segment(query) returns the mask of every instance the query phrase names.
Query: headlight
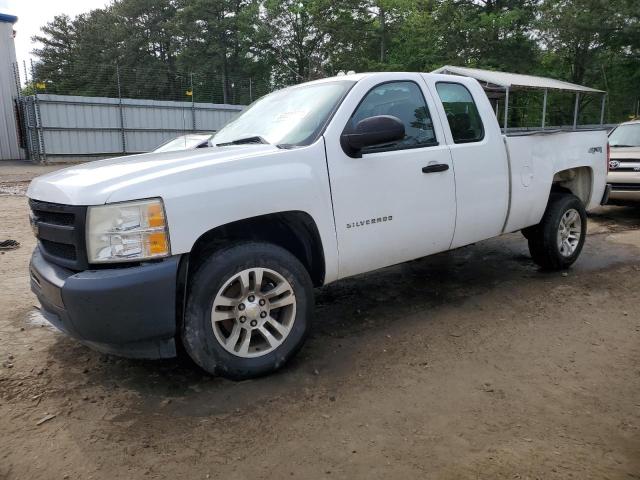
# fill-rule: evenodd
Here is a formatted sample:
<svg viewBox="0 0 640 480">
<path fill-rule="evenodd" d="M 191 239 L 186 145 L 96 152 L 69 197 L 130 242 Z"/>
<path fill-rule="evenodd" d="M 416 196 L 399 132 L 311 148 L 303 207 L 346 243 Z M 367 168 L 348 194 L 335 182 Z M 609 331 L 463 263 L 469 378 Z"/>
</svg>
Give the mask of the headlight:
<svg viewBox="0 0 640 480">
<path fill-rule="evenodd" d="M 162 200 L 158 199 L 145 200 L 89 207 L 87 217 L 87 247 L 89 263 L 127 262 L 164 257 L 170 255 L 170 249 L 168 232 Z"/>
</svg>

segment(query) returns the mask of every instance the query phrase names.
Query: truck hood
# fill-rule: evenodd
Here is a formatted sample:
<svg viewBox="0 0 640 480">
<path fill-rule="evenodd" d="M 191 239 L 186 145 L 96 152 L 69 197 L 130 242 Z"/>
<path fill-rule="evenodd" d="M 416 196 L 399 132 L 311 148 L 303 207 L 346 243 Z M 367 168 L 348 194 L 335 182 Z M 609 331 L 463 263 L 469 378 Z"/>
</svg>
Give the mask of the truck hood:
<svg viewBox="0 0 640 480">
<path fill-rule="evenodd" d="M 27 195 L 30 199 L 69 205 L 97 205 L 107 203 L 111 195 L 119 189 L 127 187 L 195 169 L 208 167 L 273 153 L 278 147 L 271 145 L 243 145 L 240 146 L 216 147 L 196 150 L 141 154 L 95 161 L 66 168 L 35 178 L 28 188 Z"/>
</svg>

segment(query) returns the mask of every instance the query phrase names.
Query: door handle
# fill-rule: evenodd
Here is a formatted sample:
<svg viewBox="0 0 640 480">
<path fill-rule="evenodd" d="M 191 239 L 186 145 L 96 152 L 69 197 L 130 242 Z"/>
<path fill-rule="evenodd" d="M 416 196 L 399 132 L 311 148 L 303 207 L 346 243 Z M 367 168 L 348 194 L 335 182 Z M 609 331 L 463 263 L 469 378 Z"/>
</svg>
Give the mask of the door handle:
<svg viewBox="0 0 640 480">
<path fill-rule="evenodd" d="M 447 164 L 430 164 L 430 165 L 423 167 L 422 170 L 423 173 L 432 173 L 441 172 L 445 171 L 449 169 L 449 165 Z"/>
</svg>

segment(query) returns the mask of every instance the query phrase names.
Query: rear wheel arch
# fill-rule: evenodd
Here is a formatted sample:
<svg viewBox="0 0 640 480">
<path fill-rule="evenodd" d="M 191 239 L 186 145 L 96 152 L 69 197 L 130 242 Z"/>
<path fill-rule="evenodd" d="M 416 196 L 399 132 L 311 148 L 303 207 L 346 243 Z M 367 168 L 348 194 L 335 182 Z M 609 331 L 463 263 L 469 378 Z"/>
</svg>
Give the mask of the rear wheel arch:
<svg viewBox="0 0 640 480">
<path fill-rule="evenodd" d="M 551 186 L 547 203 L 547 208 L 554 198 L 563 194 L 576 196 L 586 209 L 590 201 L 593 184 L 593 172 L 591 168 L 584 166 L 563 170 L 555 173 Z M 529 239 L 538 231 L 539 223 L 522 229 L 521 231 L 525 238 Z"/>
<path fill-rule="evenodd" d="M 585 207 L 590 203 L 593 187 L 593 170 L 587 166 L 582 166 L 568 169 L 557 172 L 553 178 L 551 190 L 550 194 L 557 193 L 570 193 L 577 197 Z"/>
</svg>

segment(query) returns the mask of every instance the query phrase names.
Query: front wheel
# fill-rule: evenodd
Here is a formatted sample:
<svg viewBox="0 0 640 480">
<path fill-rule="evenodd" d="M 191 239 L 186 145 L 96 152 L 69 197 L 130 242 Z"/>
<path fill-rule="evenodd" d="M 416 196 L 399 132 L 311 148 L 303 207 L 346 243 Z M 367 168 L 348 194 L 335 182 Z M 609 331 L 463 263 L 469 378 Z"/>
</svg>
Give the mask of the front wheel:
<svg viewBox="0 0 640 480">
<path fill-rule="evenodd" d="M 313 287 L 308 272 L 296 257 L 282 248 L 268 243 L 241 243 L 218 250 L 203 262 L 191 279 L 183 328 L 182 337 L 186 350 L 194 361 L 206 371 L 234 379 L 245 379 L 269 373 L 281 367 L 302 345 L 308 331 L 313 303 Z"/>
<path fill-rule="evenodd" d="M 566 269 L 576 261 L 581 252 L 586 238 L 587 226 L 587 219 L 586 212 L 582 203 L 577 197 L 571 194 L 559 193 L 552 193 L 544 215 L 540 223 L 533 228 L 527 229 L 527 238 L 532 260 L 544 269 L 553 270 Z"/>
</svg>

